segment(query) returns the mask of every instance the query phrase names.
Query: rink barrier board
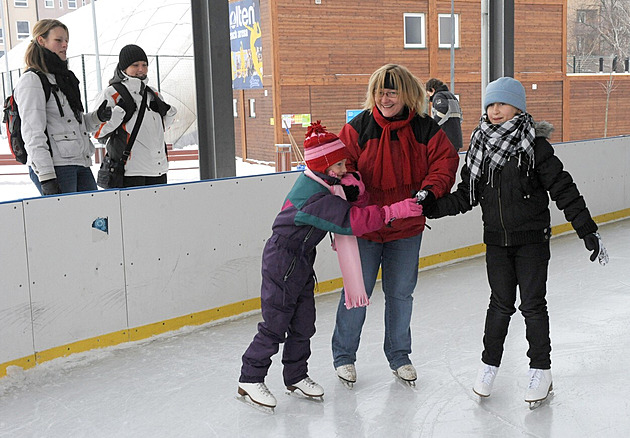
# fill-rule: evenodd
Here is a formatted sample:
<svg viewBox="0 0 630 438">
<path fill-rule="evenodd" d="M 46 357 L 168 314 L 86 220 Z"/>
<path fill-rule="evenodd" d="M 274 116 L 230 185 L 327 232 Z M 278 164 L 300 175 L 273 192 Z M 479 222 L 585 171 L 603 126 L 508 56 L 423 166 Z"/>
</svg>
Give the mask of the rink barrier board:
<svg viewBox="0 0 630 438">
<path fill-rule="evenodd" d="M 145 338 L 184 327 L 220 320 L 259 309 L 260 256 L 272 222 L 297 173 L 290 173 L 200 182 L 131 190 L 107 191 L 34 199 L 0 204 L 0 214 L 10 222 L 0 232 L 3 249 L 0 253 L 0 291 L 12 291 L 0 301 L 0 378 L 10 365 L 28 369 L 38 363 L 78 352 Z M 557 152 L 576 181 L 596 221 L 602 223 L 630 216 L 630 183 L 625 172 L 630 166 L 630 146 L 627 136 L 610 139 L 556 145 Z M 202 275 L 206 266 L 168 263 L 169 253 L 160 261 L 153 260 L 161 228 L 172 221 L 165 246 L 175 254 L 183 237 L 197 241 L 197 250 L 218 253 L 242 264 L 228 274 L 244 274 L 237 284 L 247 289 L 222 297 L 201 300 L 192 294 L 197 306 L 206 306 L 188 312 L 182 306 L 172 314 L 149 305 L 158 303 L 172 311 L 172 302 L 159 295 L 153 297 L 144 282 L 153 280 L 160 284 L 174 275 L 173 266 Z M 482 254 L 480 208 L 466 214 L 428 222 L 433 229 L 424 233 L 419 268 L 429 267 Z M 315 293 L 338 291 L 342 285 L 335 256 L 326 243 L 319 244 L 316 271 L 320 280 Z M 90 239 L 78 224 L 108 214 L 110 228 L 108 238 Z M 573 230 L 554 205 L 552 209 L 553 235 Z M 215 288 L 202 288 L 207 278 L 192 285 L 207 294 L 221 295 L 221 287 L 232 285 L 215 274 Z M 244 211 L 212 215 L 209 209 L 230 204 L 238 198 Z M 67 308 L 73 300 L 89 313 L 74 319 Z M 223 275 L 221 260 L 208 256 L 202 260 Z M 69 258 L 80 266 L 59 272 L 59 262 Z M 180 233 L 186 223 L 195 229 L 202 227 L 206 235 Z M 109 270 L 119 275 L 119 281 L 104 280 L 97 274 Z M 62 212 L 72 213 L 77 223 L 61 224 L 54 216 L 69 220 Z M 112 330 L 106 321 L 112 314 L 121 328 Z M 77 245 L 77 238 L 98 249 L 90 251 Z M 45 230 L 55 230 L 59 225 L 63 239 L 57 239 Z M 122 295 L 124 299 L 123 307 L 110 309 Z M 47 309 L 56 317 L 45 319 Z M 73 240 L 65 249 L 62 240 Z M 58 324 L 59 318 L 68 320 L 68 324 Z M 254 219 L 244 226 L 240 221 Z M 69 252 L 79 247 L 78 255 Z M 163 212 L 165 217 L 152 220 Z"/>
</svg>

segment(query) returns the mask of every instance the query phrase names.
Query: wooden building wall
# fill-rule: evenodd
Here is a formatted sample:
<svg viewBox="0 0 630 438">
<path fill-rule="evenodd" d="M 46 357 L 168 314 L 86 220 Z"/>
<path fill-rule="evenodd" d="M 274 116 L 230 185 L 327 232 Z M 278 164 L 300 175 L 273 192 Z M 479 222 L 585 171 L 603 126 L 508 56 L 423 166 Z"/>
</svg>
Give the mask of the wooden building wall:
<svg viewBox="0 0 630 438">
<path fill-rule="evenodd" d="M 345 122 L 345 109 L 361 109 L 370 73 L 387 62 L 406 65 L 422 82 L 434 76 L 450 85 L 450 49 L 437 49 L 437 15 L 450 13 L 450 0 L 362 0 L 358 2 L 323 0 L 319 6 L 312 0 L 260 0 L 263 47 L 263 90 L 234 91 L 234 95 L 244 113 L 235 119 L 236 154 L 254 160 L 275 161 L 275 143 L 290 143 L 277 118 L 283 114 L 311 114 L 313 120 L 321 120 L 333 132 L 338 132 Z M 547 120 L 555 126 L 552 142 L 569 141 L 603 136 L 606 95 L 601 84 L 608 80 L 608 75 L 566 76 L 566 2 L 562 0 L 515 0 L 515 77 L 521 81 L 526 89 L 528 110 L 536 120 Z M 455 11 L 460 17 L 460 48 L 455 50 L 455 93 L 459 95 L 464 117 L 462 128 L 465 144 L 481 115 L 481 8 L 479 0 L 455 0 Z M 616 88 L 611 95 L 609 107 L 608 135 L 630 134 L 630 127 L 623 116 L 630 110 L 630 100 L 622 98 L 630 91 L 630 75 L 615 75 Z M 403 13 L 426 13 L 426 49 L 404 49 Z M 292 126 L 292 133 L 300 145 L 307 128 Z M 256 99 L 256 119 L 247 116 L 249 98 Z"/>
</svg>

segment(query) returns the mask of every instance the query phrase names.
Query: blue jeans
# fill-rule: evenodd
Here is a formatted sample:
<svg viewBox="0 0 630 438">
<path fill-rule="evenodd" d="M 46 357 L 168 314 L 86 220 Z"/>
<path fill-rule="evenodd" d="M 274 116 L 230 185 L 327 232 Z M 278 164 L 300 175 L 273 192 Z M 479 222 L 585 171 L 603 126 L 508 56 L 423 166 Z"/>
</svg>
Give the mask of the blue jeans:
<svg viewBox="0 0 630 438">
<path fill-rule="evenodd" d="M 62 193 L 69 193 L 87 191 L 93 191 L 98 190 L 95 179 L 90 167 L 71 165 L 66 166 L 54 166 L 57 179 L 61 192 Z M 31 179 L 42 196 L 41 185 L 39 179 L 30 166 L 29 169 L 29 174 Z"/>
<path fill-rule="evenodd" d="M 411 352 L 411 333 L 410 326 L 413 302 L 412 294 L 417 283 L 419 254 L 422 234 L 408 238 L 384 243 L 369 241 L 359 238 L 358 243 L 361 258 L 363 277 L 367 294 L 371 297 L 380 266 L 382 269 L 382 287 L 385 298 L 385 335 L 383 348 L 391 369 L 395 370 L 401 366 L 411 363 L 409 356 Z M 344 292 L 342 291 L 337 311 L 335 327 L 332 340 L 333 361 L 334 367 L 355 363 L 361 332 L 366 316 L 366 307 L 346 309 Z"/>
</svg>

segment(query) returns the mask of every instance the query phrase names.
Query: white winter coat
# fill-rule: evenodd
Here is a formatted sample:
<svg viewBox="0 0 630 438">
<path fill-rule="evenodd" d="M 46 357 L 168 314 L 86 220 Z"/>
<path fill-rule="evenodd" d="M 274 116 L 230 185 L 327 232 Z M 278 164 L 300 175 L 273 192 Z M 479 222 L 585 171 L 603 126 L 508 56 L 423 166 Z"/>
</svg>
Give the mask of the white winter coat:
<svg viewBox="0 0 630 438">
<path fill-rule="evenodd" d="M 83 123 L 79 124 L 76 119 L 64 93 L 56 90 L 65 117 L 62 118 L 55 99 L 52 93 L 46 103 L 41 80 L 35 72 L 26 72 L 20 78 L 14 90 L 14 97 L 18 105 L 19 114 L 22 122 L 21 130 L 28 156 L 27 165 L 31 166 L 40 181 L 45 181 L 56 177 L 54 166 L 73 165 L 91 167 L 94 153 L 94 147 L 88 135 L 100 123 L 95 112 L 83 114 Z M 56 84 L 55 76 L 47 72 L 46 76 L 52 85 Z M 45 129 L 50 140 L 50 150 L 48 145 Z"/>
<path fill-rule="evenodd" d="M 177 108 L 171 106 L 163 120 L 159 113 L 151 110 L 149 106 L 154 98 L 152 94 L 148 93 L 145 113 L 142 119 L 140 128 L 125 167 L 125 176 L 143 176 L 156 177 L 165 174 L 168 169 L 168 162 L 165 148 L 164 131 L 173 123 Z M 105 136 L 115 130 L 122 122 L 126 112 L 120 107 L 115 105 L 121 97 L 112 85 L 103 90 L 95 102 L 98 106 L 104 100 L 108 100 L 108 106 L 113 107 L 113 112 L 110 120 L 101 124 L 94 133 L 94 137 L 98 139 Z M 128 89 L 136 104 L 136 112 L 122 128 L 130 135 L 135 126 L 141 102 L 141 85 L 146 85 L 147 79 L 143 81 L 138 78 L 125 76 L 121 83 Z"/>
</svg>

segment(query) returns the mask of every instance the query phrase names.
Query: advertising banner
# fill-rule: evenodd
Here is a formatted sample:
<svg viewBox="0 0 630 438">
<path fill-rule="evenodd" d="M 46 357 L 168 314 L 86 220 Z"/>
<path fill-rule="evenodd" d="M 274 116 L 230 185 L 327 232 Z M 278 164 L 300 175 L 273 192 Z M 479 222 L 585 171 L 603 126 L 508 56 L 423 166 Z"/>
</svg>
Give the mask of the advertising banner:
<svg viewBox="0 0 630 438">
<path fill-rule="evenodd" d="M 262 44 L 260 22 L 260 11 L 259 0 L 243 0 L 229 4 L 231 59 L 233 89 L 250 89 L 263 87 L 262 80 L 263 70 L 262 57 Z"/>
</svg>

